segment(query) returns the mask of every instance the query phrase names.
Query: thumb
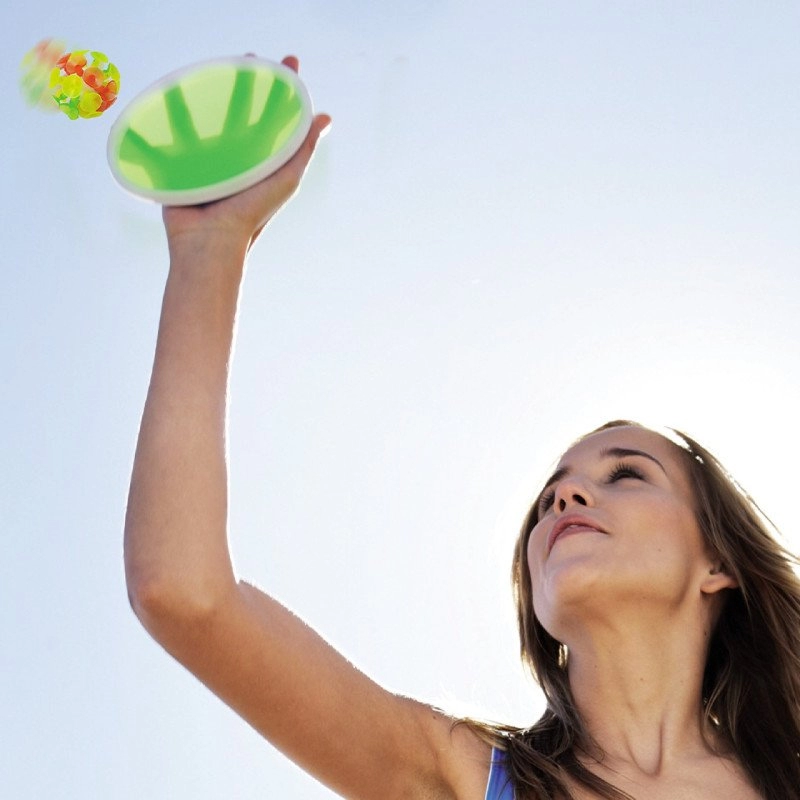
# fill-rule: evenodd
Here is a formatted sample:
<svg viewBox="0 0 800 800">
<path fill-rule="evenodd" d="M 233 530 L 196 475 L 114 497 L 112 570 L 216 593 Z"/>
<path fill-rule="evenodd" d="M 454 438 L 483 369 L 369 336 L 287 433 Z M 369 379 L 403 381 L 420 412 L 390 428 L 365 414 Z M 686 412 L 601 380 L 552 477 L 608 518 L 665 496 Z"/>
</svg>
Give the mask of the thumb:
<svg viewBox="0 0 800 800">
<path fill-rule="evenodd" d="M 298 151 L 289 162 L 290 165 L 296 158 L 302 174 L 312 157 L 319 139 L 329 128 L 332 121 L 330 116 L 326 114 L 320 114 L 315 116 L 305 140 Z"/>
<path fill-rule="evenodd" d="M 272 184 L 283 187 L 283 192 L 290 196 L 298 186 L 311 160 L 320 137 L 331 124 L 331 117 L 326 114 L 318 114 L 313 120 L 307 136 L 295 154 L 273 175 Z"/>
</svg>

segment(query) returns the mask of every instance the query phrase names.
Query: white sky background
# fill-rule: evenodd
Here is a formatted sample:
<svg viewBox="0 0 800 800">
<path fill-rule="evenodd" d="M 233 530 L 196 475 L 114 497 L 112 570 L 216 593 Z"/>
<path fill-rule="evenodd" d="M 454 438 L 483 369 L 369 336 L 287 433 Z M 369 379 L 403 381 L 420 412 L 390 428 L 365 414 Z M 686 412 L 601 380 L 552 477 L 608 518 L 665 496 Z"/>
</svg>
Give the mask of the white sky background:
<svg viewBox="0 0 800 800">
<path fill-rule="evenodd" d="M 573 437 L 611 418 L 626 417 L 683 428 L 717 453 L 797 546 L 796 467 L 800 397 L 800 7 L 794 2 L 313 2 L 54 3 L 16 4 L 1 29 L 4 74 L 14 79 L 22 53 L 46 35 L 107 52 L 123 73 L 120 102 L 100 119 L 72 121 L 25 108 L 8 79 L 2 125 L 3 290 L 0 299 L 3 559 L 0 563 L 0 694 L 2 795 L 15 798 L 328 798 L 332 795 L 283 759 L 150 640 L 126 605 L 121 556 L 122 520 L 138 422 L 147 385 L 167 259 L 159 209 L 122 193 L 105 166 L 105 138 L 119 111 L 136 93 L 170 70 L 209 57 L 255 51 L 269 58 L 295 52 L 316 106 L 335 118 L 301 193 L 267 231 L 250 260 L 237 343 L 231 425 L 231 535 L 237 569 L 294 609 L 371 676 L 389 688 L 450 708 L 526 725 L 541 711 L 538 695 L 519 667 L 507 569 L 518 525 L 540 479 Z"/>
</svg>

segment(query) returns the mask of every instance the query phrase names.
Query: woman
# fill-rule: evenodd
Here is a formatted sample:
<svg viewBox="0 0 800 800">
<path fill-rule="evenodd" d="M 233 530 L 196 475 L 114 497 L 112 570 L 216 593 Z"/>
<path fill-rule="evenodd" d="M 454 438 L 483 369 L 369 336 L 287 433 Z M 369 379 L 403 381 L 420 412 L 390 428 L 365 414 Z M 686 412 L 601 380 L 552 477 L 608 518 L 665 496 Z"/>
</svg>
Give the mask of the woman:
<svg viewBox="0 0 800 800">
<path fill-rule="evenodd" d="M 605 424 L 568 449 L 524 522 L 512 565 L 523 657 L 547 695 L 548 709 L 538 724 L 525 731 L 467 722 L 471 729 L 505 751 L 519 797 L 562 797 L 577 783 L 574 797 L 699 798 L 800 798 L 800 583 L 792 567 L 797 563 L 767 532 L 767 520 L 710 453 L 684 434 L 661 435 L 628 421 Z"/>
<path fill-rule="evenodd" d="M 227 545 L 226 394 L 235 314 L 246 254 L 267 222 L 297 188 L 329 117 L 318 115 L 300 152 L 276 174 L 243 193 L 204 207 L 163 209 L 171 258 L 152 377 L 143 417 L 132 477 L 125 536 L 126 577 L 132 606 L 145 627 L 163 646 L 286 755 L 344 797 L 383 800 L 395 798 L 527 799 L 618 797 L 746 800 L 800 797 L 800 589 L 789 558 L 768 535 L 753 506 L 725 476 L 712 457 L 687 438 L 679 443 L 629 423 L 606 426 L 576 443 L 565 454 L 522 528 L 514 563 L 523 656 L 542 684 L 549 702 L 544 718 L 527 731 L 453 719 L 439 710 L 386 691 L 363 675 L 278 602 L 235 577 Z M 283 61 L 297 70 L 296 58 Z"/>
</svg>

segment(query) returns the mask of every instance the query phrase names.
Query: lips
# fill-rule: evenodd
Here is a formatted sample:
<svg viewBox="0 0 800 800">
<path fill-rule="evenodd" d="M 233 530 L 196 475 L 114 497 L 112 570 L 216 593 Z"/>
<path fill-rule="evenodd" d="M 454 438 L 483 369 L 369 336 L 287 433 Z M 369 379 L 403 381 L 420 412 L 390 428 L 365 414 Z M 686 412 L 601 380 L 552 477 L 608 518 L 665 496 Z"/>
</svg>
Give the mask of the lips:
<svg viewBox="0 0 800 800">
<path fill-rule="evenodd" d="M 572 527 L 583 529 L 588 529 L 603 533 L 607 532 L 604 530 L 588 517 L 577 514 L 568 514 L 557 521 L 551 530 L 547 542 L 547 552 L 549 553 L 559 536 L 567 532 Z"/>
</svg>

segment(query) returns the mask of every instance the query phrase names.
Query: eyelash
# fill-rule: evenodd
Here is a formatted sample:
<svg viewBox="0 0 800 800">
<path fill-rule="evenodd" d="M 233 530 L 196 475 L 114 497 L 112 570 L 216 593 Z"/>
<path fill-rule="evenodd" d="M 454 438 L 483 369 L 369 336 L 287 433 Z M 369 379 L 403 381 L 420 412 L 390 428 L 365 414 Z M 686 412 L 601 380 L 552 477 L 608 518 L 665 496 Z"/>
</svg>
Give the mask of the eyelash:
<svg viewBox="0 0 800 800">
<path fill-rule="evenodd" d="M 612 483 L 624 477 L 632 477 L 640 480 L 644 480 L 644 475 L 640 470 L 633 466 L 624 462 L 619 462 L 613 468 L 609 474 L 608 483 Z M 555 489 L 550 489 L 540 500 L 538 506 L 538 513 L 540 516 L 547 511 L 554 501 L 555 497 Z"/>
</svg>

